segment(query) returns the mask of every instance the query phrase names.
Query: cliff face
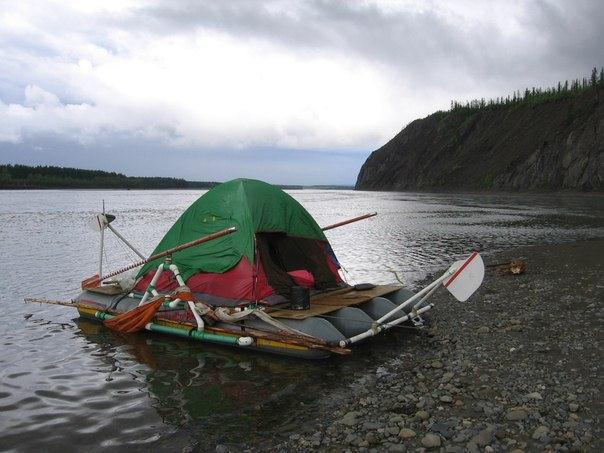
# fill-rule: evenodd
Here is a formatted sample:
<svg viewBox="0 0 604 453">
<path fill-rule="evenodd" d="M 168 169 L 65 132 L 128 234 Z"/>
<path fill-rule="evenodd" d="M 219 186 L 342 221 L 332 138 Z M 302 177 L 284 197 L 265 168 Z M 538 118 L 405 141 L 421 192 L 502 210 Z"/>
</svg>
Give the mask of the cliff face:
<svg viewBox="0 0 604 453">
<path fill-rule="evenodd" d="M 484 108 L 473 112 L 463 111 L 439 112 L 411 123 L 386 144 L 372 153 L 361 168 L 356 185 L 357 190 L 501 190 L 505 191 L 544 190 L 600 191 L 604 177 L 604 88 L 595 88 L 572 97 L 544 102 L 534 105 L 524 104 Z"/>
</svg>

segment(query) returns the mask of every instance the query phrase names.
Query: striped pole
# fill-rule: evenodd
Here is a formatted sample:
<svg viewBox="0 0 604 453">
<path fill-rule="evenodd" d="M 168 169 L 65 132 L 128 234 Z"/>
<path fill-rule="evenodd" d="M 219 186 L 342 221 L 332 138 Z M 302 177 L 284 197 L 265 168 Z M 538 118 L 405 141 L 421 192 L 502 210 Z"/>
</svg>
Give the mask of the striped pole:
<svg viewBox="0 0 604 453">
<path fill-rule="evenodd" d="M 104 280 L 158 259 L 175 253 L 182 250 L 231 234 L 237 231 L 237 227 L 231 227 L 200 238 L 195 240 L 172 248 L 157 254 L 151 256 L 146 259 L 138 261 L 122 268 L 104 275 L 100 277 L 96 275 L 82 281 L 82 288 L 97 287 Z"/>
</svg>

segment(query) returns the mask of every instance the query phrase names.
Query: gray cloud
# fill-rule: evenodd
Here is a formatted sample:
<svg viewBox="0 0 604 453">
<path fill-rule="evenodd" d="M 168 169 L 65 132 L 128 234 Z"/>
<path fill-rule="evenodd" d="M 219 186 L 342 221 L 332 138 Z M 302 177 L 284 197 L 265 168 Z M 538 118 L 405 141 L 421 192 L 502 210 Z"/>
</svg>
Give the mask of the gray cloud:
<svg viewBox="0 0 604 453">
<path fill-rule="evenodd" d="M 545 66 L 539 69 L 559 73 L 563 72 L 563 68 L 577 69 L 604 64 L 604 5 L 603 1 L 594 1 L 584 1 L 552 3 L 541 1 L 531 4 L 531 21 L 526 25 L 537 28 L 547 44 L 543 52 L 542 60 Z"/>
<path fill-rule="evenodd" d="M 177 34 L 202 29 L 209 29 L 251 39 L 262 39 L 301 51 L 334 53 L 360 56 L 366 60 L 378 62 L 419 84 L 460 82 L 456 78 L 473 81 L 486 79 L 498 82 L 509 78 L 514 83 L 536 84 L 582 74 L 593 66 L 604 63 L 604 5 L 601 0 L 508 2 L 489 2 L 488 15 L 468 20 L 463 11 L 484 5 L 488 2 L 447 2 L 418 10 L 386 11 L 371 3 L 312 0 L 301 2 L 273 1 L 259 2 L 240 0 L 225 2 L 201 2 L 193 0 L 158 2 L 132 12 L 127 21 L 129 25 L 160 33 Z M 516 34 L 509 35 L 506 25 L 520 28 Z M 514 4 L 518 5 L 515 12 L 508 7 Z"/>
</svg>

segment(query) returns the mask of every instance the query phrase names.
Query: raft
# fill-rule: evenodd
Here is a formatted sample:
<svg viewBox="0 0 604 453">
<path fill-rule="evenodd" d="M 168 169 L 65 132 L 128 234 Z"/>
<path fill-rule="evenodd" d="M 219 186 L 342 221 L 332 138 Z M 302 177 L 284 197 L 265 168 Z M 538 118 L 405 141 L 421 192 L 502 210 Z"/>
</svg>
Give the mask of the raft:
<svg viewBox="0 0 604 453">
<path fill-rule="evenodd" d="M 148 331 L 156 333 L 251 350 L 260 351 L 306 359 L 322 359 L 334 354 L 349 354 L 351 349 L 341 347 L 339 343 L 370 328 L 375 321 L 396 307 L 396 303 L 411 297 L 413 293 L 403 288 L 391 285 L 380 285 L 369 290 L 356 290 L 351 286 L 344 292 L 340 290 L 332 291 L 312 297 L 308 310 L 292 310 L 277 307 L 263 311 L 292 330 L 281 329 L 258 318 L 249 319 L 237 323 L 217 322 L 199 331 L 194 320 L 189 319 L 188 308 L 183 303 L 180 308 L 161 307 Z M 139 305 L 143 294 L 106 294 L 93 290 L 83 291 L 75 300 L 80 316 L 102 322 L 117 314 L 126 312 Z M 240 341 L 249 337 L 251 341 Z"/>
<path fill-rule="evenodd" d="M 325 231 L 373 217 L 374 212 L 321 228 L 300 203 L 280 189 L 264 182 L 247 179 L 237 179 L 217 186 L 197 199 L 172 226 L 147 259 L 111 225 L 116 217 L 104 212 L 97 215 L 94 223 L 100 232 L 99 273 L 82 281 L 82 293 L 66 305 L 76 307 L 80 316 L 102 322 L 109 328 L 131 334 L 144 330 L 152 333 L 305 359 L 320 359 L 335 355 L 350 354 L 354 345 L 398 325 L 408 323 L 416 327 L 423 327 L 422 314 L 434 307 L 427 299 L 442 286 L 460 300 L 466 300 L 481 284 L 485 268 L 478 252 L 456 262 L 440 277 L 416 294 L 399 285 L 348 284 L 336 255 L 325 235 Z M 142 259 L 110 273 L 103 273 L 104 231 L 111 231 Z"/>
</svg>

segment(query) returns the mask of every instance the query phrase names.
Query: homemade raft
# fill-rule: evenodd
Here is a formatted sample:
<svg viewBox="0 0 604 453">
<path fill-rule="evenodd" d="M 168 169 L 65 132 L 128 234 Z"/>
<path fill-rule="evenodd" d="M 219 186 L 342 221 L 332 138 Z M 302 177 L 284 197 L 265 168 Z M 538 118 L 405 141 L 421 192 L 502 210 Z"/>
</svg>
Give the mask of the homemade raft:
<svg viewBox="0 0 604 453">
<path fill-rule="evenodd" d="M 104 212 L 96 216 L 95 225 L 101 233 L 99 273 L 81 282 L 83 292 L 70 303 L 60 303 L 77 308 L 81 316 L 101 321 L 109 328 L 128 333 L 143 330 L 201 341 L 304 358 L 323 358 L 333 354 L 348 354 L 353 344 L 403 323 L 422 326 L 422 314 L 433 307 L 427 300 L 439 287 L 444 287 L 460 301 L 465 301 L 481 284 L 484 274 L 484 266 L 480 255 L 474 252 L 466 259 L 455 263 L 440 277 L 416 294 L 398 285 L 348 285 L 341 277 L 339 263 L 323 231 L 375 216 L 368 214 L 322 228 L 298 202 L 280 189 L 260 181 L 237 179 L 220 185 L 204 194 L 188 208 L 166 234 L 149 258 L 145 258 L 111 224 L 115 217 Z M 103 274 L 104 230 L 110 230 L 142 259 L 117 271 Z M 136 275 L 127 273 L 141 266 Z"/>
</svg>

